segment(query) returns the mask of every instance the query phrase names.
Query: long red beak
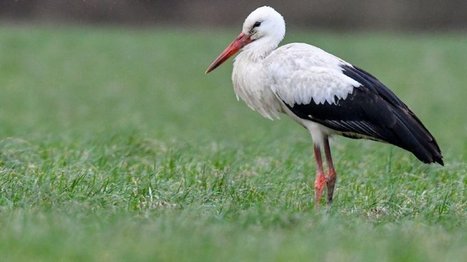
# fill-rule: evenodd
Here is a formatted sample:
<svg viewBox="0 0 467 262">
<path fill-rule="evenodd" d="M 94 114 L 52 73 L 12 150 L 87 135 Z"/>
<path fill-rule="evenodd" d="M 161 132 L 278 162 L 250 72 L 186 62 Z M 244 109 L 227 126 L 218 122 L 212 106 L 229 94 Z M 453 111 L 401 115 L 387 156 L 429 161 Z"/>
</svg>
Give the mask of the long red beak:
<svg viewBox="0 0 467 262">
<path fill-rule="evenodd" d="M 240 33 L 235 40 L 230 43 L 227 47 L 210 65 L 207 69 L 205 73 L 207 74 L 215 69 L 223 63 L 230 57 L 234 55 L 242 48 L 246 45 L 252 42 L 251 38 L 247 35 L 242 33 Z"/>
</svg>

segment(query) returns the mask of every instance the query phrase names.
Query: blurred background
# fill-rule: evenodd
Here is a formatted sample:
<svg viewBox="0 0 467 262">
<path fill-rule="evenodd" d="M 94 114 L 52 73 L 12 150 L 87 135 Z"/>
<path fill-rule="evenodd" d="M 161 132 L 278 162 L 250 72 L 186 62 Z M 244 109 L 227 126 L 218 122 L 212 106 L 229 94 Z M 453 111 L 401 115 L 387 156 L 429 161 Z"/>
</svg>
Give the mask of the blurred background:
<svg viewBox="0 0 467 262">
<path fill-rule="evenodd" d="M 4 21 L 74 23 L 95 23 L 141 25 L 155 25 L 153 24 L 213 26 L 238 25 L 253 9 L 261 5 L 271 5 L 284 15 L 288 24 L 304 27 L 346 30 L 360 29 L 369 30 L 465 30 L 467 26 L 467 1 L 463 0 L 415 0 L 411 1 L 401 0 L 334 0 L 256 1 L 240 0 L 236 1 L 218 0 L 198 0 L 194 1 L 182 0 L 173 1 L 151 0 L 0 0 L 0 19 Z"/>
</svg>

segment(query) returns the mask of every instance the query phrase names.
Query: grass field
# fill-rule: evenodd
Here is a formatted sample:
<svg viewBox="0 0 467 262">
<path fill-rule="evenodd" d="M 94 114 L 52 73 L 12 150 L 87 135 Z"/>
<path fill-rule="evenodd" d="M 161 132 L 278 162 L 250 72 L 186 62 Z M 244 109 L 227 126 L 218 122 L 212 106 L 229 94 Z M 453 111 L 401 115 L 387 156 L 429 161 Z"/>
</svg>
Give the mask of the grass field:
<svg viewBox="0 0 467 262">
<path fill-rule="evenodd" d="M 401 97 L 424 122 L 438 140 L 445 157 L 445 167 L 423 165 L 410 154 L 397 148 L 373 142 L 337 138 L 331 142 L 339 176 L 334 206 L 328 211 L 315 212 L 312 205 L 314 170 L 311 141 L 306 131 L 285 117 L 280 121 L 267 121 L 236 100 L 230 82 L 231 62 L 206 77 L 203 71 L 234 36 L 237 31 L 164 29 L 63 28 L 14 26 L 0 28 L 0 223 L 0 253 L 3 261 L 128 261 L 464 261 L 467 254 L 467 201 L 465 188 L 467 181 L 467 38 L 452 34 L 426 34 L 411 36 L 396 34 L 338 34 L 300 31 L 288 36 L 284 42 L 304 41 L 315 44 L 375 74 Z"/>
</svg>

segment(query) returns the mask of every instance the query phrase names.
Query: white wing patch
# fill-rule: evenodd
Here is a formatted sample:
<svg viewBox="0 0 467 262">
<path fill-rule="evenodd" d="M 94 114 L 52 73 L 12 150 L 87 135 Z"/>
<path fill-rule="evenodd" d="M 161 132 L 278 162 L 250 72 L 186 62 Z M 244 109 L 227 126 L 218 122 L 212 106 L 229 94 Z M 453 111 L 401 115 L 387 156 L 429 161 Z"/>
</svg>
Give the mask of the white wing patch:
<svg viewBox="0 0 467 262">
<path fill-rule="evenodd" d="M 326 102 L 330 104 L 335 104 L 337 99 L 344 99 L 353 92 L 354 87 L 360 86 L 360 83 L 346 76 L 340 71 L 319 67 L 311 67 L 305 70 L 296 70 L 286 75 L 282 74 L 276 78 L 274 83 L 271 87 L 273 91 L 285 102 L 292 107 L 295 104 L 309 104 L 312 100 L 316 104 L 322 104 Z"/>
<path fill-rule="evenodd" d="M 272 78 L 271 89 L 277 96 L 286 103 L 291 106 L 295 104 L 307 104 L 312 101 L 317 104 L 322 104 L 326 102 L 330 104 L 335 104 L 337 99 L 345 99 L 348 95 L 352 93 L 355 87 L 361 86 L 360 83 L 342 73 L 341 65 L 351 65 L 344 61 L 314 46 L 303 44 L 289 44 L 279 48 L 270 55 L 266 60 L 267 67 Z"/>
</svg>

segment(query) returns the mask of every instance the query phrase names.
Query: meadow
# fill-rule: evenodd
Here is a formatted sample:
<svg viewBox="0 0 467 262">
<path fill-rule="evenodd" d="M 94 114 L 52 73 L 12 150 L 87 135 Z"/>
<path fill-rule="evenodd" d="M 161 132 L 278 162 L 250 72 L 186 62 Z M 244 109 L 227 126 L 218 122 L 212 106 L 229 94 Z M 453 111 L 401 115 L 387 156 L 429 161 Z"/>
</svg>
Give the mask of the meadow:
<svg viewBox="0 0 467 262">
<path fill-rule="evenodd" d="M 284 42 L 303 42 L 312 43 L 353 63 L 377 76 L 411 107 L 437 139 L 443 151 L 445 166 L 424 165 L 409 153 L 391 146 L 370 141 L 336 138 L 331 141 L 338 175 L 334 205 L 329 209 L 314 210 L 312 199 L 315 169 L 310 138 L 305 130 L 286 117 L 277 122 L 264 119 L 235 99 L 230 80 L 231 61 L 207 76 L 203 71 L 236 34 L 236 30 L 206 29 L 155 28 L 4 26 L 0 28 L 0 233 L 0 253 L 3 261 L 386 261 L 464 261 L 467 256 L 467 201 L 465 188 L 467 181 L 467 37 L 460 34 L 342 33 L 291 30 Z"/>
</svg>

